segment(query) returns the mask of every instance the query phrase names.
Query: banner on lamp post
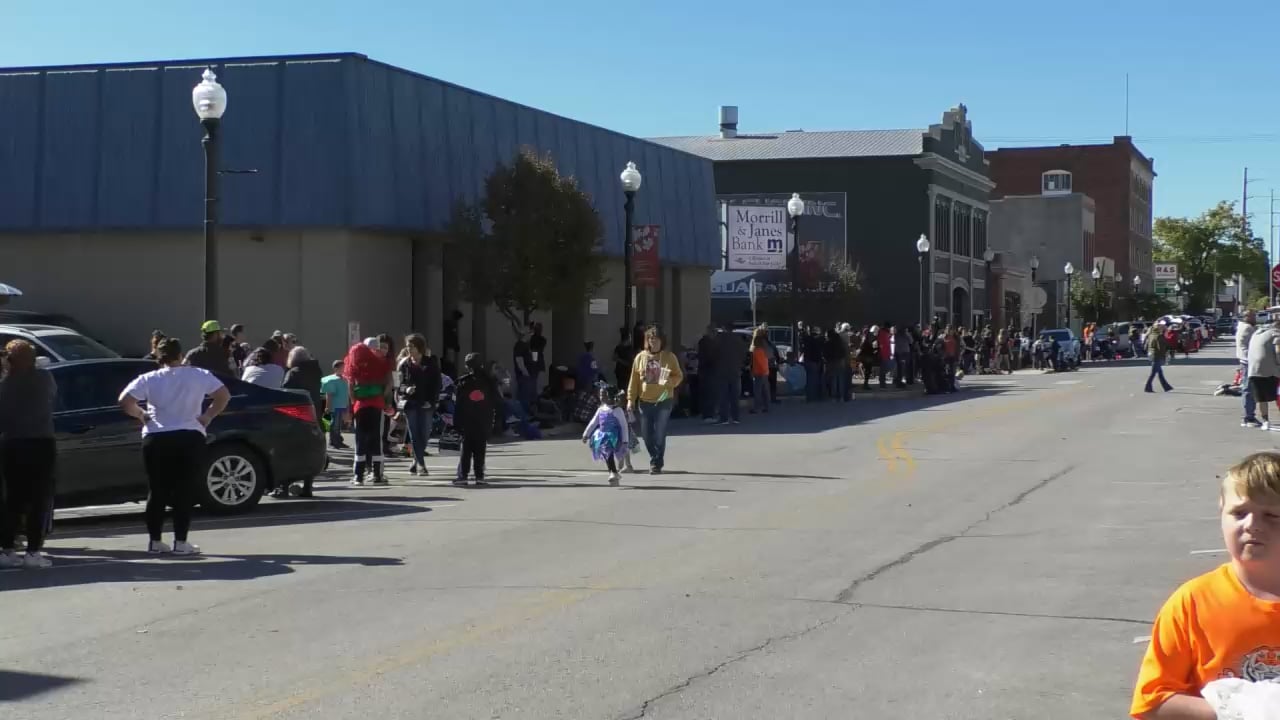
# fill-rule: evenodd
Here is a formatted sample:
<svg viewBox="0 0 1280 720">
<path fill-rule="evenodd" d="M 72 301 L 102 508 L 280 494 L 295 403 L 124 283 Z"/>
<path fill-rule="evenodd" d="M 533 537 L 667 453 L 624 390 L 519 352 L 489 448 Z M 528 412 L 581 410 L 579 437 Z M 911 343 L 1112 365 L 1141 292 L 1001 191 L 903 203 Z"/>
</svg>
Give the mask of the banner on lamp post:
<svg viewBox="0 0 1280 720">
<path fill-rule="evenodd" d="M 660 231 L 660 225 L 638 225 L 633 227 L 633 248 L 632 263 L 633 285 L 637 287 L 655 288 L 659 286 L 661 273 L 659 245 Z"/>
</svg>

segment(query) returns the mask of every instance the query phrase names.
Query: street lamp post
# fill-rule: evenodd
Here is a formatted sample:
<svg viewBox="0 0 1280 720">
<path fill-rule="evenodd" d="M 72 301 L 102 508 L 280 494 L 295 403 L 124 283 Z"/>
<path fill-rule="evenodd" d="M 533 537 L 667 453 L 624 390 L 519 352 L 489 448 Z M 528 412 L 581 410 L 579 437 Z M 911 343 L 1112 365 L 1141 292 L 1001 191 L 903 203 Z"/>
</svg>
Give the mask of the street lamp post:
<svg viewBox="0 0 1280 720">
<path fill-rule="evenodd" d="M 205 162 L 203 244 L 204 266 L 204 281 L 203 320 L 216 320 L 218 316 L 218 253 L 217 249 L 218 179 L 218 132 L 221 118 L 227 107 L 227 92 L 218 82 L 212 68 L 206 68 L 202 75 L 202 81 L 193 88 L 192 99 L 194 109 L 205 132 L 202 142 Z"/>
<path fill-rule="evenodd" d="M 625 198 L 624 209 L 624 321 L 623 328 L 630 334 L 634 320 L 635 304 L 635 291 L 632 272 L 634 198 L 642 183 L 642 176 L 634 162 L 628 161 L 620 176 Z"/>
<path fill-rule="evenodd" d="M 918 266 L 918 279 L 919 283 L 918 294 L 918 303 L 919 307 L 918 316 L 922 329 L 927 323 L 926 319 L 924 316 L 924 304 L 925 286 L 923 261 L 928 254 L 930 249 L 930 242 L 925 234 L 921 234 L 916 242 Z"/>
<path fill-rule="evenodd" d="M 992 286 L 992 265 L 996 255 L 995 251 L 988 246 L 983 253 L 983 258 L 985 265 L 985 276 L 984 281 L 987 297 L 987 315 L 989 324 L 995 322 L 993 310 L 993 299 L 994 289 Z"/>
<path fill-rule="evenodd" d="M 798 302 L 798 292 L 800 273 L 800 261 L 799 240 L 800 220 L 805 210 L 805 203 L 798 193 L 793 193 L 786 206 L 791 219 L 792 241 L 790 304 L 792 310 L 790 319 L 792 338 L 792 347 L 799 357 L 798 327 L 801 320 Z"/>
<path fill-rule="evenodd" d="M 1064 267 L 1064 272 L 1066 276 L 1065 318 L 1067 330 L 1071 328 L 1071 290 L 1074 267 L 1071 262 L 1067 262 Z"/>
<path fill-rule="evenodd" d="M 1034 289 L 1037 284 L 1037 273 L 1039 265 L 1039 257 L 1034 255 L 1030 258 L 1029 265 L 1031 271 L 1032 285 Z M 1036 333 L 1038 315 L 1038 311 L 1032 311 L 1032 336 L 1034 337 Z"/>
</svg>

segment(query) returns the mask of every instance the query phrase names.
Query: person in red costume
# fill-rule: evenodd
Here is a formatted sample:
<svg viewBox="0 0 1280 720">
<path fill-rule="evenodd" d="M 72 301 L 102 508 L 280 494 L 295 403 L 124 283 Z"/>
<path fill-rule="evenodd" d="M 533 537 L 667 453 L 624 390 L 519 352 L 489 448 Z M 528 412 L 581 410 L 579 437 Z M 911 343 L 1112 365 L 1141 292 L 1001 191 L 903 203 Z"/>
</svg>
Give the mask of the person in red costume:
<svg viewBox="0 0 1280 720">
<path fill-rule="evenodd" d="M 387 382 L 391 368 L 390 361 L 383 353 L 376 338 L 370 338 L 351 347 L 344 360 L 343 375 L 348 382 L 354 422 L 355 455 L 353 485 L 363 486 L 366 470 L 372 471 L 374 485 L 387 485 L 383 472 L 384 459 L 382 439 L 385 433 L 387 398 L 390 388 Z"/>
</svg>

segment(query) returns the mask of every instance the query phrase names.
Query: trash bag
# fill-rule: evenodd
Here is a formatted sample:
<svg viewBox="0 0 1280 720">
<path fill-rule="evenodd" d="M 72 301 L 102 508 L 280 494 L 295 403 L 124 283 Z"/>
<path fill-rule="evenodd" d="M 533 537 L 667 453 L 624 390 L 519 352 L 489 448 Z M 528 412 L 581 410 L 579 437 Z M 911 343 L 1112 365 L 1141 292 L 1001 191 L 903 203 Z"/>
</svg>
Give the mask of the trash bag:
<svg viewBox="0 0 1280 720">
<path fill-rule="evenodd" d="M 1257 682 L 1252 682 L 1238 678 L 1229 678 L 1210 682 L 1200 693 L 1209 702 L 1217 714 L 1218 720 L 1280 720 L 1280 679 Z"/>
</svg>

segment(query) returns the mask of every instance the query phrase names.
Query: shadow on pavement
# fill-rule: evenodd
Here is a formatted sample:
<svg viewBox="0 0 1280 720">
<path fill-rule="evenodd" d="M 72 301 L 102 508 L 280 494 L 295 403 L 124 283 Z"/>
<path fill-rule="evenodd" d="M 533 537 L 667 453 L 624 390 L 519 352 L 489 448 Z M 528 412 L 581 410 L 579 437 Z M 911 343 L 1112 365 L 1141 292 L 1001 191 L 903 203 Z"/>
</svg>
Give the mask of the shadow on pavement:
<svg viewBox="0 0 1280 720">
<path fill-rule="evenodd" d="M 234 516 L 197 515 L 193 522 L 193 532 L 253 527 L 268 527 L 340 521 L 346 519 L 368 519 L 429 512 L 431 508 L 414 505 L 341 499 L 303 499 L 265 503 L 247 514 Z M 57 555 L 61 539 L 80 537 L 115 537 L 133 535 L 144 538 L 145 534 L 142 510 L 138 508 L 127 513 L 103 514 L 55 518 L 54 533 L 49 538 L 51 554 Z M 455 497 L 402 498 L 413 502 L 462 501 Z"/>
<path fill-rule="evenodd" d="M 770 413 L 763 415 L 750 415 L 743 409 L 743 422 L 739 425 L 711 425 L 703 423 L 700 418 L 673 419 L 669 426 L 669 435 L 806 434 L 820 432 L 911 412 L 927 411 L 967 400 L 1003 395 L 1035 393 L 1049 388 L 1020 385 L 982 385 L 977 383 L 967 386 L 961 380 L 961 389 L 955 393 L 925 396 L 922 391 L 903 391 L 873 399 L 859 398 L 849 402 L 827 401 L 812 403 L 797 400 L 775 405 Z"/>
<path fill-rule="evenodd" d="M 84 682 L 80 679 L 16 671 L 0 670 L 0 702 L 14 702 L 35 696 L 73 684 Z"/>
<path fill-rule="evenodd" d="M 514 481 L 505 481 L 500 478 L 487 478 L 487 485 L 469 486 L 464 489 L 481 491 L 492 490 L 524 488 L 557 489 L 590 488 L 618 489 L 609 485 L 603 475 L 601 481 L 596 483 L 582 482 L 529 482 L 524 478 Z M 737 492 L 732 489 L 685 486 L 653 485 L 639 485 L 626 482 L 626 475 L 621 486 L 623 489 L 728 493 Z"/>
<path fill-rule="evenodd" d="M 106 550 L 78 547 L 50 547 L 50 554 L 55 560 L 55 567 L 45 570 L 0 570 L 0 592 L 110 582 L 165 582 L 238 581 L 294 573 L 294 566 L 317 565 L 357 565 L 367 567 L 403 566 L 401 558 L 309 555 L 224 555 L 210 554 L 190 557 L 150 555 L 144 551 Z"/>
</svg>

